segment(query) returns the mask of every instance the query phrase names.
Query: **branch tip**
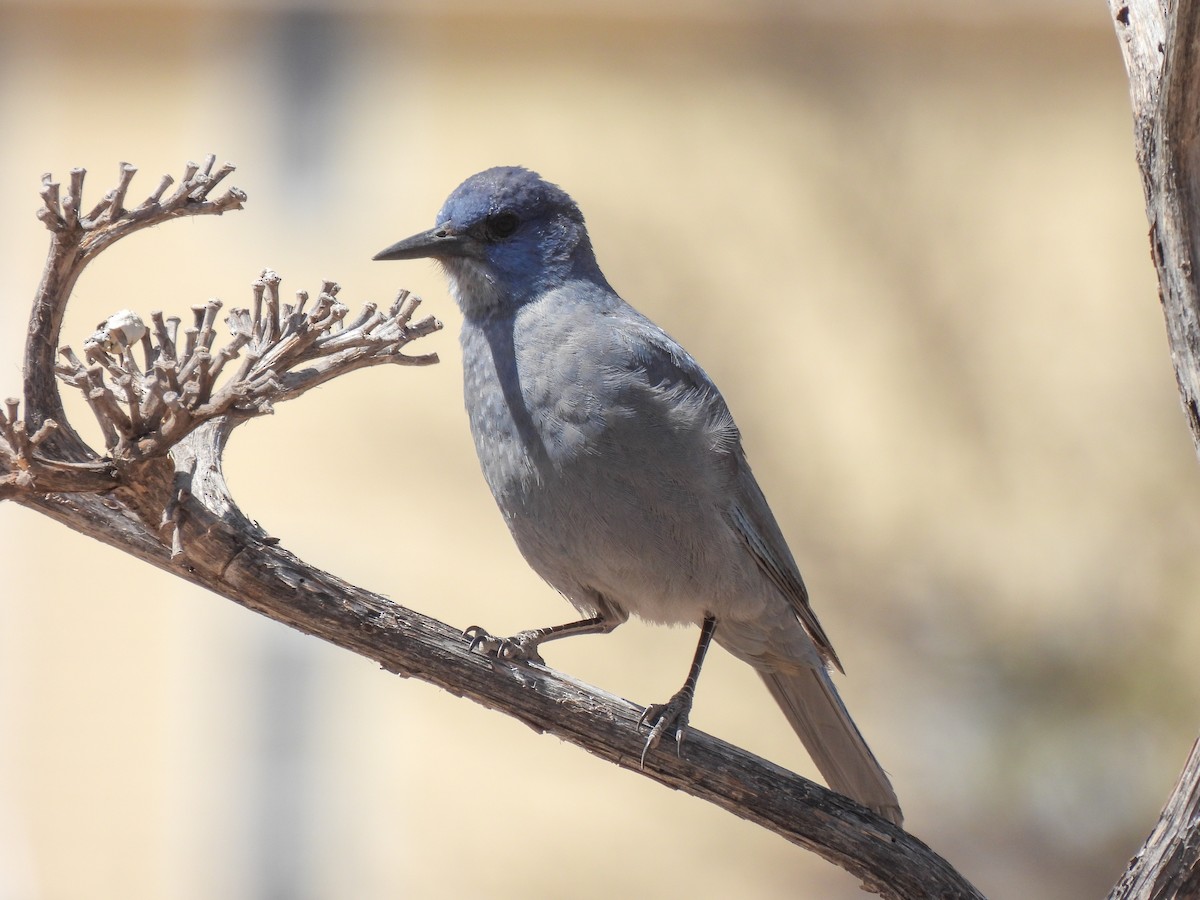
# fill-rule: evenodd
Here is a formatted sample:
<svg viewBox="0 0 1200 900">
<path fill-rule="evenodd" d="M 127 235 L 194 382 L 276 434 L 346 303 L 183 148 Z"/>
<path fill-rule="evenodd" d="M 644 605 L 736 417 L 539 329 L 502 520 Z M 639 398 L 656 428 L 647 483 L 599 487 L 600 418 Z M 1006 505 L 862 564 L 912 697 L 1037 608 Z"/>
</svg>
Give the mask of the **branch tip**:
<svg viewBox="0 0 1200 900">
<path fill-rule="evenodd" d="M 170 174 L 164 174 L 160 180 L 159 185 L 143 204 L 143 207 L 158 206 L 163 195 L 175 181 Z"/>
<path fill-rule="evenodd" d="M 111 220 L 120 216 L 124 211 L 124 204 L 127 192 L 133 178 L 137 171 L 136 167 L 126 162 L 122 162 L 119 167 L 119 182 L 112 194 L 108 215 Z"/>
<path fill-rule="evenodd" d="M 44 441 L 49 435 L 58 430 L 59 427 L 57 421 L 48 418 L 42 425 L 30 438 L 30 444 L 35 447 Z"/>
</svg>

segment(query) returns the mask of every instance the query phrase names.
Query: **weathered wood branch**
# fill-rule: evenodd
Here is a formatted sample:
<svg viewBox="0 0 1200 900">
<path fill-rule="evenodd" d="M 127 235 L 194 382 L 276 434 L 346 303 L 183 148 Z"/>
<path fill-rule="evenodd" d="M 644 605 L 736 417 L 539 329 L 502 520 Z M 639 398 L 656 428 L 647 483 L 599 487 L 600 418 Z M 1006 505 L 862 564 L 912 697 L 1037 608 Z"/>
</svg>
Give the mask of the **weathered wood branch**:
<svg viewBox="0 0 1200 900">
<path fill-rule="evenodd" d="M 390 672 L 415 677 L 505 713 L 612 762 L 758 823 L 855 874 L 873 892 L 892 898 L 981 897 L 967 881 L 922 842 L 852 801 L 696 730 L 690 732 L 681 757 L 666 748 L 651 753 L 642 766 L 641 708 L 543 667 L 502 662 L 472 652 L 459 630 L 330 576 L 288 553 L 237 507 L 224 480 L 221 457 L 235 427 L 335 376 L 372 364 L 433 364 L 437 355 L 407 356 L 405 346 L 441 327 L 432 317 L 412 322 L 418 300 L 405 292 L 385 311 L 369 305 L 352 320 L 327 282 L 310 308 L 304 294 L 293 305 L 281 302 L 275 273 L 265 272 L 254 284 L 251 308 L 233 310 L 227 318 L 232 338 L 217 350 L 218 300 L 194 307 L 191 327 L 155 311 L 147 322 L 127 309 L 113 314 L 84 345 L 84 360 L 59 344 L 63 315 L 73 287 L 90 259 L 118 239 L 167 219 L 239 209 L 246 196 L 234 188 L 214 202 L 208 194 L 233 168 L 204 166 L 189 165 L 178 188 L 167 197 L 170 178 L 133 211 L 123 205 L 135 169 L 122 163 L 119 184 L 87 215 L 80 211 L 84 171 L 73 171 L 69 194 L 60 200 L 60 186 L 45 176 L 40 217 L 52 233 L 50 255 L 34 304 L 26 350 L 24 419 L 14 399 L 0 413 L 0 497 L 37 510 L 76 530 L 287 625 L 377 661 Z M 103 456 L 87 446 L 67 420 L 58 390 L 60 382 L 81 390 L 101 426 L 106 446 Z"/>
<path fill-rule="evenodd" d="M 896 898 L 982 897 L 951 866 L 923 843 L 845 797 L 702 732 L 690 729 L 680 757 L 671 748 L 654 752 L 639 766 L 645 736 L 637 726 L 643 708 L 542 666 L 501 663 L 469 650 L 460 630 L 354 586 L 310 566 L 278 546 L 230 530 L 203 509 L 189 508 L 182 518 L 186 563 L 173 565 L 162 547 L 131 546 L 126 536 L 112 533 L 114 516 L 95 496 L 59 496 L 21 501 L 68 525 L 273 619 L 378 662 L 385 670 L 425 681 L 523 721 L 536 731 L 551 734 L 621 767 L 704 800 L 769 829 L 849 871 L 882 896 Z"/>
<path fill-rule="evenodd" d="M 1157 272 L 1170 349 L 1181 400 L 1195 445 L 1200 453 L 1200 286 L 1197 281 L 1197 264 L 1200 259 L 1200 6 L 1188 0 L 1166 4 L 1153 0 L 1108 0 L 1128 74 L 1135 126 L 1135 154 L 1142 175 L 1150 233 L 1151 253 Z M 1195 745 L 1154 829 L 1109 898 L 1192 898 L 1200 896 L 1200 752 Z"/>
<path fill-rule="evenodd" d="M 174 218 L 219 214 L 242 207 L 246 195 L 234 187 L 214 201 L 208 195 L 234 168 L 227 164 L 213 171 L 215 157 L 209 156 L 202 167 L 189 162 L 179 186 L 171 196 L 163 200 L 163 195 L 173 182 L 172 176 L 164 176 L 155 192 L 133 210 L 124 209 L 124 199 L 136 168 L 122 162 L 119 182 L 88 215 L 81 212 L 85 169 L 72 170 L 68 195 L 61 197 L 61 186 L 49 174 L 43 175 L 41 196 L 44 204 L 37 216 L 51 232 L 51 246 L 32 310 L 24 364 L 26 424 L 33 433 L 49 418 L 59 423 L 54 444 L 67 459 L 83 461 L 96 456 L 65 420 L 56 382 L 54 361 L 66 306 L 77 279 L 90 261 L 122 237 Z"/>
</svg>

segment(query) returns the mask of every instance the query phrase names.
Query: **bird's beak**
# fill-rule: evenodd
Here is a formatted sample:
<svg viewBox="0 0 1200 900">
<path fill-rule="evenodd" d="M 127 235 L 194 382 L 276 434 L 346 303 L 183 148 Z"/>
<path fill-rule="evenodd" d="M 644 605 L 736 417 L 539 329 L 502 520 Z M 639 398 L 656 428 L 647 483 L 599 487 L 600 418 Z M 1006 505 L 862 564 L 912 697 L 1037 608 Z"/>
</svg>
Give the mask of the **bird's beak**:
<svg viewBox="0 0 1200 900">
<path fill-rule="evenodd" d="M 402 260 L 422 258 L 440 258 L 461 256 L 465 255 L 469 239 L 465 233 L 455 230 L 448 222 L 432 229 L 406 238 L 376 254 L 373 259 L 377 261 L 386 260 Z"/>
</svg>

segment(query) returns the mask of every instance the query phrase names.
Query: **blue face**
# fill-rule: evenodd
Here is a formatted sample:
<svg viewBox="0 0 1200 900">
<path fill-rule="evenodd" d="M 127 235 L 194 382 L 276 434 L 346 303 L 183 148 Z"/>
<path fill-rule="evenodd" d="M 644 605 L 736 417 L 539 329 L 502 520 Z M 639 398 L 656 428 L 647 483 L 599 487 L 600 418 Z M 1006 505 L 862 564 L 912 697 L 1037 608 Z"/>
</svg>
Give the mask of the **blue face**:
<svg viewBox="0 0 1200 900">
<path fill-rule="evenodd" d="M 451 290 L 465 314 L 473 316 L 514 309 L 568 282 L 584 280 L 609 289 L 596 263 L 581 211 L 567 194 L 532 171 L 518 167 L 496 167 L 469 177 L 451 194 L 439 214 L 436 227 L 404 239 L 375 255 L 375 260 L 407 260 L 430 257 L 441 263 L 450 278 Z"/>
<path fill-rule="evenodd" d="M 536 173 L 517 167 L 497 167 L 471 176 L 450 195 L 438 216 L 437 231 L 463 236 L 453 252 L 438 256 L 455 282 L 455 293 L 464 309 L 476 305 L 470 295 L 475 292 L 486 305 L 520 305 L 553 285 L 596 269 L 582 215 L 577 206 L 563 190 L 541 179 Z"/>
</svg>

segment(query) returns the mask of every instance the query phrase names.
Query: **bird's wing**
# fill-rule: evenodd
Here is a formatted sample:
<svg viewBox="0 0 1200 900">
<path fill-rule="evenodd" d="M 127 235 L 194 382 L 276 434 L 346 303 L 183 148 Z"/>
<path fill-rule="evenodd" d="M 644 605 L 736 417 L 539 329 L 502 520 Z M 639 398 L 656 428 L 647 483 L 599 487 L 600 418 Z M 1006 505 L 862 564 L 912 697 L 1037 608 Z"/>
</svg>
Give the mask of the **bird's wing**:
<svg viewBox="0 0 1200 900">
<path fill-rule="evenodd" d="M 708 375 L 683 347 L 652 321 L 626 306 L 613 312 L 619 322 L 619 333 L 632 363 L 646 373 L 651 384 L 664 387 L 683 386 L 712 397 L 713 401 L 724 407 L 724 402 Z"/>
<path fill-rule="evenodd" d="M 711 441 L 711 448 L 720 458 L 732 453 L 740 446 L 740 434 L 724 400 L 719 391 L 701 367 L 683 347 L 655 324 L 630 308 L 616 311 L 621 320 L 617 333 L 622 346 L 620 367 L 626 370 L 632 368 L 641 374 L 636 386 L 668 401 L 683 418 L 702 423 Z"/>
<path fill-rule="evenodd" d="M 810 606 L 808 595 L 798 568 L 778 525 L 744 455 L 738 430 L 722 396 L 700 365 L 675 341 L 650 321 L 635 313 L 635 321 L 624 321 L 622 331 L 628 338 L 626 346 L 635 365 L 645 373 L 648 382 L 657 389 L 678 394 L 677 400 L 698 404 L 714 435 L 713 449 L 716 455 L 732 471 L 733 502 L 727 515 L 730 523 L 762 571 L 789 602 L 799 620 L 825 660 L 842 670 L 837 654 Z"/>
<path fill-rule="evenodd" d="M 788 600 L 804 628 L 825 660 L 840 671 L 844 671 L 833 647 L 810 605 L 808 593 L 790 550 L 740 447 L 736 453 L 738 466 L 736 499 L 730 514 L 730 521 L 763 572 Z"/>
</svg>

